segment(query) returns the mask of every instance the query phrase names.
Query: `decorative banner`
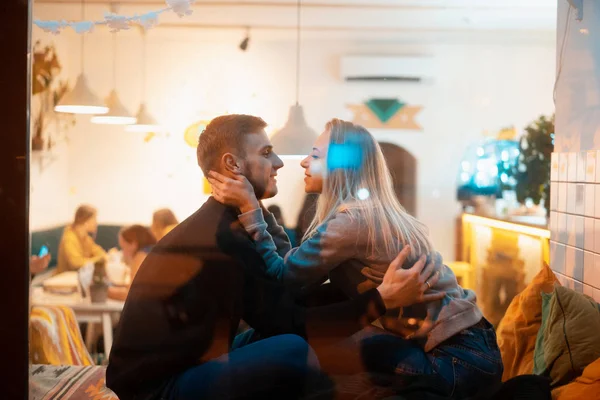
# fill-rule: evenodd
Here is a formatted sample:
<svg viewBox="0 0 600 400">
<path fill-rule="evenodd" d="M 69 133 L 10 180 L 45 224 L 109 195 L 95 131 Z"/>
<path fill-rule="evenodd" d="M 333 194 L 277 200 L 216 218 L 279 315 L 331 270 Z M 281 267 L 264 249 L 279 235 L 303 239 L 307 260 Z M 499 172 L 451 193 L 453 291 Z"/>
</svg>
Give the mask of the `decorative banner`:
<svg viewBox="0 0 600 400">
<path fill-rule="evenodd" d="M 173 11 L 180 17 L 186 16 L 192 14 L 191 6 L 196 0 L 165 0 L 167 7 L 142 14 L 136 14 L 132 16 L 123 16 L 113 13 L 105 13 L 104 20 L 96 21 L 88 21 L 70 22 L 63 20 L 34 20 L 33 23 L 46 32 L 57 35 L 61 33 L 65 28 L 70 27 L 77 33 L 81 33 L 92 32 L 95 26 L 101 25 L 105 25 L 109 28 L 111 32 L 117 32 L 121 30 L 127 30 L 136 25 L 140 25 L 146 29 L 151 28 L 157 24 L 159 15 L 168 11 Z"/>
<path fill-rule="evenodd" d="M 354 113 L 353 123 L 359 124 L 367 128 L 386 129 L 421 130 L 423 129 L 415 120 L 416 115 L 422 110 L 423 106 L 411 106 L 401 102 L 397 99 L 371 99 L 363 104 L 351 104 L 346 106 Z"/>
</svg>

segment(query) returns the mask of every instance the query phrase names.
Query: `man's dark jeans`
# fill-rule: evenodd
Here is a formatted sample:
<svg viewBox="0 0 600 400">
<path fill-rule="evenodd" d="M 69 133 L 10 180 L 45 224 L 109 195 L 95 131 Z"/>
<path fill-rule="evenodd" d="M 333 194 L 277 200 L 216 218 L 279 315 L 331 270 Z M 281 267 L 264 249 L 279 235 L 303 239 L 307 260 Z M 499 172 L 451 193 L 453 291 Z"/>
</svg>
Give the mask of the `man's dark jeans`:
<svg viewBox="0 0 600 400">
<path fill-rule="evenodd" d="M 218 358 L 191 368 L 170 381 L 158 398 L 165 400 L 232 399 L 296 399 L 314 391 L 320 391 L 327 382 L 321 374 L 317 357 L 305 340 L 298 336 L 289 334 L 276 336 L 250 343 L 246 340 L 235 342 L 231 352 Z"/>
</svg>

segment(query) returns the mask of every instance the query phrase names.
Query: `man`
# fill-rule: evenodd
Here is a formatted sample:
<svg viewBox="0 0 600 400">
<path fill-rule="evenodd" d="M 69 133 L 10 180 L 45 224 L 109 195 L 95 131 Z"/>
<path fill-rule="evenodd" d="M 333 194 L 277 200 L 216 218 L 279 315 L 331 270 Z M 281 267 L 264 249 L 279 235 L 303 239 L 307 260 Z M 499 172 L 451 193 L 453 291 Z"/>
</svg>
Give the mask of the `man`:
<svg viewBox="0 0 600 400">
<path fill-rule="evenodd" d="M 386 309 L 409 305 L 421 301 L 439 298 L 442 294 L 424 295 L 433 266 L 417 265 L 410 270 L 399 269 L 407 255 L 405 250 L 392 264 L 381 286 L 351 300 L 322 307 L 304 308 L 297 305 L 293 297 L 281 284 L 269 281 L 264 272 L 265 266 L 252 241 L 238 221 L 239 210 L 222 205 L 211 197 L 202 207 L 165 236 L 146 258 L 133 281 L 118 327 L 107 370 L 107 384 L 122 400 L 154 398 L 183 399 L 297 398 L 320 386 L 319 363 L 305 339 L 333 340 L 351 335 L 385 313 Z M 198 163 L 206 175 L 210 169 L 226 174 L 244 174 L 253 185 L 258 199 L 270 198 L 277 193 L 276 176 L 283 163 L 274 152 L 264 129 L 266 125 L 262 119 L 245 115 L 226 115 L 214 119 L 199 138 Z M 237 348 L 230 347 L 242 318 L 265 339 Z"/>
</svg>

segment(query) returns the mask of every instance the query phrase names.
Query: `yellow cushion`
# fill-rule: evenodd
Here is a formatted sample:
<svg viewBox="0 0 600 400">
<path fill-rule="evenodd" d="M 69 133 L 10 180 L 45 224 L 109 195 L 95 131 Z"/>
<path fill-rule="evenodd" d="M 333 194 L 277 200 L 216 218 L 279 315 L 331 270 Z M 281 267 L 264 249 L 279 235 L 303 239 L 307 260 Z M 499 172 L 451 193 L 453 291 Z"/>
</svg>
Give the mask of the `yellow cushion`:
<svg viewBox="0 0 600 400">
<path fill-rule="evenodd" d="M 69 365 L 89 366 L 94 364 L 84 344 L 74 312 L 69 307 L 63 306 L 32 307 L 30 322 L 30 361 L 34 364 Z"/>
<path fill-rule="evenodd" d="M 573 382 L 555 389 L 552 392 L 552 398 L 555 400 L 600 400 L 600 359 L 598 359 L 586 367 L 580 377 L 576 378 Z"/>
<path fill-rule="evenodd" d="M 552 292 L 555 284 L 559 285 L 556 277 L 548 266 L 544 265 L 541 271 L 535 276 L 531 282 L 521 293 L 514 297 L 497 329 L 497 337 L 504 366 L 504 370 L 502 380 L 505 381 L 519 375 L 531 374 L 533 370 L 533 358 L 537 333 L 541 325 L 541 319 L 542 301 L 541 292 Z"/>
</svg>

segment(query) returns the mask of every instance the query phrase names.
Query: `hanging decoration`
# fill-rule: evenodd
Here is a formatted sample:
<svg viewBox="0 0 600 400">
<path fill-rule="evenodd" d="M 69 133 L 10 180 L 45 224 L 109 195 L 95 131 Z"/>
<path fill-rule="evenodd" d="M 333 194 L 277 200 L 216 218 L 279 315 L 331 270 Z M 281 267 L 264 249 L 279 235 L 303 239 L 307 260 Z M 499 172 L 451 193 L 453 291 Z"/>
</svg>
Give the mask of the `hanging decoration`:
<svg viewBox="0 0 600 400">
<path fill-rule="evenodd" d="M 103 20 L 70 22 L 63 20 L 34 20 L 33 23 L 46 32 L 57 35 L 61 33 L 64 29 L 69 28 L 80 34 L 90 32 L 97 26 L 107 26 L 113 33 L 122 30 L 128 30 L 133 26 L 140 25 L 146 29 L 154 27 L 158 22 L 159 15 L 165 12 L 171 11 L 182 17 L 189 15 L 193 12 L 191 7 L 195 0 L 165 0 L 167 6 L 161 9 L 131 16 L 124 16 L 109 12 L 105 13 Z"/>
<path fill-rule="evenodd" d="M 184 140 L 186 144 L 192 148 L 196 148 L 198 144 L 199 137 L 210 121 L 211 120 L 201 120 L 192 124 L 185 130 L 184 135 Z"/>
<path fill-rule="evenodd" d="M 361 104 L 350 104 L 346 106 L 354 114 L 353 122 L 369 128 L 384 129 L 421 130 L 423 129 L 415 120 L 416 115 L 422 110 L 423 106 L 416 106 L 408 105 L 394 98 L 373 98 Z"/>
<path fill-rule="evenodd" d="M 62 67 L 58 59 L 54 45 L 42 45 L 38 40 L 33 47 L 32 84 L 32 98 L 40 100 L 32 104 L 33 126 L 31 151 L 50 150 L 57 138 L 49 133 L 53 132 L 55 136 L 76 123 L 72 115 L 61 115 L 54 112 L 54 108 L 69 91 L 68 83 L 58 79 Z"/>
</svg>

